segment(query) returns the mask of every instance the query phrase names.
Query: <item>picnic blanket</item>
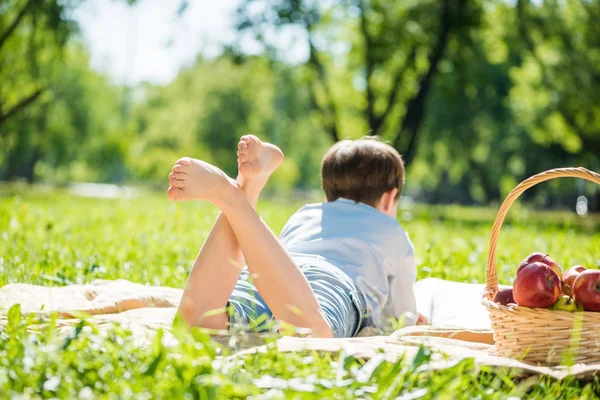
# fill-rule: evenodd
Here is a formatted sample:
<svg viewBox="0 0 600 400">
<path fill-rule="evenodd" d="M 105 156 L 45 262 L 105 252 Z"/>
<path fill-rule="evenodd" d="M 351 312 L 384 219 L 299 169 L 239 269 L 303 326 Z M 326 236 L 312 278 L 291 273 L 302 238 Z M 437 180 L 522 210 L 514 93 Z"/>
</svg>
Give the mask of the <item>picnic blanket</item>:
<svg viewBox="0 0 600 400">
<path fill-rule="evenodd" d="M 438 369 L 450 366 L 462 359 L 472 358 L 477 365 L 507 368 L 520 376 L 543 374 L 559 379 L 569 376 L 574 376 L 580 379 L 591 379 L 600 374 L 600 364 L 576 365 L 568 368 L 536 366 L 497 355 L 486 309 L 479 302 L 483 285 L 452 282 L 438 279 L 425 279 L 417 283 L 415 290 L 419 311 L 429 319 L 432 325 L 402 328 L 389 336 L 376 336 L 341 339 L 328 339 L 283 337 L 277 341 L 278 351 L 290 351 L 313 350 L 327 352 L 343 351 L 348 355 L 366 359 L 377 357 L 392 361 L 398 360 L 402 356 L 413 357 L 423 344 L 436 351 L 430 368 Z M 100 331 L 107 330 L 118 323 L 131 331 L 136 345 L 148 346 L 157 330 L 161 328 L 165 331 L 163 342 L 167 347 L 177 341 L 169 332 L 182 294 L 181 289 L 143 285 L 124 280 L 96 280 L 89 284 L 49 287 L 21 284 L 10 284 L 0 288 L 0 326 L 5 320 L 6 311 L 14 304 L 21 304 L 22 313 L 41 313 L 58 312 L 61 317 L 58 322 L 60 334 L 70 335 L 78 321 L 77 317 L 83 312 L 90 315 L 89 321 L 94 323 Z M 246 341 L 248 348 L 241 348 L 233 357 L 252 352 L 261 352 L 267 350 L 258 339 Z M 228 336 L 215 338 L 220 341 L 229 340 Z"/>
</svg>

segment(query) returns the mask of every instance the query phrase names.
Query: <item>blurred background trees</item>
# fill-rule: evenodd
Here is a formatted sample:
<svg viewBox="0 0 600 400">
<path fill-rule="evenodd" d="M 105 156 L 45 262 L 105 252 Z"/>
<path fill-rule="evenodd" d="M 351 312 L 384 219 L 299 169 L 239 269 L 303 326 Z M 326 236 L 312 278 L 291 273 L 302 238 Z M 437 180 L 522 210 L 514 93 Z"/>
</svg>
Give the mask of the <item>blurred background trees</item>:
<svg viewBox="0 0 600 400">
<path fill-rule="evenodd" d="M 234 28 L 239 39 L 213 58 L 199 54 L 193 64 L 183 68 L 173 81 L 164 85 L 144 83 L 126 88 L 91 68 L 88 52 L 70 11 L 81 3 L 52 0 L 0 0 L 0 179 L 56 182 L 85 181 L 128 183 L 162 183 L 173 161 L 184 154 L 214 162 L 232 175 L 235 171 L 235 147 L 240 134 L 254 132 L 281 146 L 288 157 L 271 187 L 283 190 L 319 188 L 319 162 L 325 150 L 336 140 L 378 133 L 403 153 L 408 169 L 408 193 L 424 202 L 482 204 L 498 201 L 519 181 L 544 169 L 579 165 L 600 171 L 600 0 L 535 1 L 431 0 L 415 1 L 365 0 L 242 0 L 236 12 Z M 573 204 L 578 195 L 588 195 L 592 208 L 600 208 L 598 189 L 566 179 L 526 193 L 528 198 L 546 206 Z M 277 38 L 290 33 L 307 51 L 306 59 L 290 61 Z M 263 52 L 247 54 L 239 44 L 248 37 L 260 44 Z M 179 10 L 185 12 L 185 0 Z"/>
</svg>

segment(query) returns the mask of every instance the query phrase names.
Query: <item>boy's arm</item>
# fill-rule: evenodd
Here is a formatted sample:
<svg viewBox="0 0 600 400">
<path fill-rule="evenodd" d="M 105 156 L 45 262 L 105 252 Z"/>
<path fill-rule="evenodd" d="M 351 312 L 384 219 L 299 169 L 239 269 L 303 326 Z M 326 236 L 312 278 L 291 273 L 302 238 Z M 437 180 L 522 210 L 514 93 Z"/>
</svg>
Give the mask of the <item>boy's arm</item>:
<svg viewBox="0 0 600 400">
<path fill-rule="evenodd" d="M 414 291 L 414 285 L 416 278 L 416 270 L 414 256 L 412 255 L 403 256 L 399 262 L 397 267 L 395 276 L 392 278 L 388 303 L 390 307 L 390 311 L 395 319 L 404 318 L 404 325 L 413 325 L 422 322 L 417 313 L 416 301 Z"/>
</svg>

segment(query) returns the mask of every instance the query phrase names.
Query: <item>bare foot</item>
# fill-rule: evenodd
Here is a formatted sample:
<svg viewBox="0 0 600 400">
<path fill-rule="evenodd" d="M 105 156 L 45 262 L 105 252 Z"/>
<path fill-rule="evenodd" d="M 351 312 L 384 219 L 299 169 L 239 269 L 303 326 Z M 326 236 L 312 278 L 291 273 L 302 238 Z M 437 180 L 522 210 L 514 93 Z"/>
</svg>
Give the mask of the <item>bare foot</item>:
<svg viewBox="0 0 600 400">
<path fill-rule="evenodd" d="M 223 171 L 218 168 L 200 160 L 185 157 L 178 160 L 169 175 L 169 185 L 168 196 L 171 201 L 205 200 L 213 202 L 229 195 L 233 189 L 238 187 L 237 182 L 226 175 Z"/>
<path fill-rule="evenodd" d="M 246 135 L 241 137 L 238 147 L 238 160 L 239 172 L 242 178 L 242 184 L 249 184 L 251 181 L 260 184 L 261 188 L 267 181 L 269 177 L 283 161 L 284 156 L 281 150 L 276 146 L 272 144 L 263 142 L 257 137 L 253 135 Z"/>
</svg>

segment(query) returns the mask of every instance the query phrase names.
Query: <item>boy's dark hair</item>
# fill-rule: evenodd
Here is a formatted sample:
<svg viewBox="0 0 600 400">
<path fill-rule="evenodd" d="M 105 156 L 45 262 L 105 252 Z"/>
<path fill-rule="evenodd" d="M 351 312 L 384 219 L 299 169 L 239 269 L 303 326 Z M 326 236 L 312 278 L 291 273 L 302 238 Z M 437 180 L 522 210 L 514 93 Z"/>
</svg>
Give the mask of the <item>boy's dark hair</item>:
<svg viewBox="0 0 600 400">
<path fill-rule="evenodd" d="M 334 201 L 341 197 L 370 205 L 375 207 L 384 193 L 396 188 L 398 189 L 396 200 L 400 197 L 404 183 L 404 164 L 400 154 L 391 146 L 377 137 L 371 136 L 356 140 L 343 140 L 332 146 L 324 156 L 321 167 L 322 187 L 326 194 L 327 201 Z"/>
</svg>

